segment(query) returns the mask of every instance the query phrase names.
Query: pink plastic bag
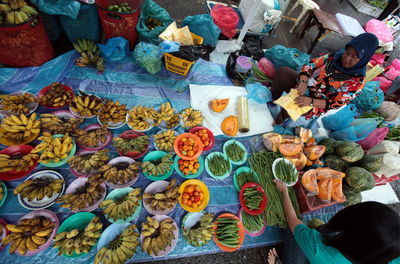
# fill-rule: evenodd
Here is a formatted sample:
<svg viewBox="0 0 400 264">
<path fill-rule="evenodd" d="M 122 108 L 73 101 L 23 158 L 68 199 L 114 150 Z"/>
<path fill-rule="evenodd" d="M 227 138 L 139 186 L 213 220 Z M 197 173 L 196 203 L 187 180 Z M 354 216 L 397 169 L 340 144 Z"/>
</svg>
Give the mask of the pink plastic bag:
<svg viewBox="0 0 400 264">
<path fill-rule="evenodd" d="M 394 67 L 395 69 L 400 71 L 400 60 L 398 59 L 394 59 L 391 64 L 388 68 L 390 67 Z"/>
<path fill-rule="evenodd" d="M 370 19 L 365 25 L 365 31 L 371 33 L 375 34 L 378 38 L 380 40 L 383 42 L 387 43 L 388 42 L 393 42 L 393 36 L 389 29 L 384 22 L 380 21 L 376 19 Z"/>
<path fill-rule="evenodd" d="M 370 61 L 370 62 L 373 66 L 378 65 L 383 65 L 385 57 L 386 57 L 386 54 L 381 54 L 378 53 L 374 54 L 371 60 Z"/>
<path fill-rule="evenodd" d="M 232 38 L 236 33 L 236 28 L 238 24 L 239 20 L 239 16 L 238 15 L 233 8 L 225 6 L 220 4 L 216 4 L 211 10 L 211 15 L 215 24 L 220 28 L 222 34 L 228 38 Z"/>
<path fill-rule="evenodd" d="M 368 150 L 370 149 L 379 143 L 382 142 L 388 133 L 389 132 L 389 128 L 387 127 L 383 127 L 375 129 L 372 133 L 371 133 L 364 139 L 355 143 L 359 144 L 364 150 Z"/>
<path fill-rule="evenodd" d="M 387 91 L 391 86 L 393 82 L 382 76 L 380 76 L 375 78 L 371 81 L 379 81 L 380 83 L 380 89 L 384 91 L 384 92 L 388 92 Z"/>
<path fill-rule="evenodd" d="M 258 61 L 258 66 L 262 72 L 268 76 L 269 78 L 273 79 L 275 71 L 275 67 L 271 61 L 264 57 Z"/>
</svg>

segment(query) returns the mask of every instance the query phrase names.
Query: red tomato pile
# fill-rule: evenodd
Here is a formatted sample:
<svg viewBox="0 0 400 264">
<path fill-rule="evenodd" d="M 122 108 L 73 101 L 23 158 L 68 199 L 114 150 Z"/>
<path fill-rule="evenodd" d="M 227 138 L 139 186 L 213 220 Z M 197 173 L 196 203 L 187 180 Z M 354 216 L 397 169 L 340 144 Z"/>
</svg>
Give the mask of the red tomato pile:
<svg viewBox="0 0 400 264">
<path fill-rule="evenodd" d="M 202 142 L 204 147 L 208 147 L 210 144 L 210 140 L 209 135 L 206 129 L 202 129 L 200 130 L 195 132 L 194 134 L 200 138 Z"/>
<path fill-rule="evenodd" d="M 189 137 L 183 137 L 178 143 L 178 149 L 182 155 L 189 157 L 192 157 L 198 152 L 199 148 L 198 144 L 196 142 L 193 138 Z"/>
<path fill-rule="evenodd" d="M 178 163 L 179 165 L 179 170 L 185 175 L 192 174 L 196 174 L 200 166 L 198 159 L 192 160 L 187 160 L 179 159 Z"/>
<path fill-rule="evenodd" d="M 189 207 L 196 208 L 200 206 L 203 201 L 204 197 L 204 195 L 199 185 L 188 185 L 184 190 L 184 192 L 182 196 L 182 203 Z"/>
</svg>

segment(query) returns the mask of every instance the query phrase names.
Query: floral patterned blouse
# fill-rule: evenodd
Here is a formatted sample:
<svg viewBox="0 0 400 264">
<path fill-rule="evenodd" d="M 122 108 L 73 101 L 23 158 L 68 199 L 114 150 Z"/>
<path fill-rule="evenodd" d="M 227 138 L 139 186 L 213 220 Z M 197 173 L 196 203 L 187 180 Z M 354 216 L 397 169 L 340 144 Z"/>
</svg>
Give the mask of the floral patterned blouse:
<svg viewBox="0 0 400 264">
<path fill-rule="evenodd" d="M 343 73 L 336 73 L 333 63 L 334 54 L 328 54 L 312 60 L 305 64 L 299 74 L 309 77 L 308 86 L 305 96 L 317 99 L 326 99 L 326 108 L 322 109 L 315 107 L 306 115 L 306 119 L 321 115 L 331 109 L 335 109 L 347 104 L 359 94 L 364 85 L 364 76 L 358 75 L 354 75 Z"/>
</svg>

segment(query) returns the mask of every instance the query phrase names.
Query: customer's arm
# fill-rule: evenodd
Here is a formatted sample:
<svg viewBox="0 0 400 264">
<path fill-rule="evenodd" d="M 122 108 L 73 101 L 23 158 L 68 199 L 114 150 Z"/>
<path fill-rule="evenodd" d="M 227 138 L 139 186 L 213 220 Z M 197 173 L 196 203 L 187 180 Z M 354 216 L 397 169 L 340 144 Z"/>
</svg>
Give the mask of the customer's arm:
<svg viewBox="0 0 400 264">
<path fill-rule="evenodd" d="M 322 56 L 311 60 L 305 64 L 303 66 L 300 72 L 299 80 L 298 82 L 297 89 L 300 95 L 302 95 L 306 92 L 307 88 L 308 79 L 309 79 L 315 70 L 321 67 L 326 63 L 329 56 L 329 54 Z"/>
</svg>

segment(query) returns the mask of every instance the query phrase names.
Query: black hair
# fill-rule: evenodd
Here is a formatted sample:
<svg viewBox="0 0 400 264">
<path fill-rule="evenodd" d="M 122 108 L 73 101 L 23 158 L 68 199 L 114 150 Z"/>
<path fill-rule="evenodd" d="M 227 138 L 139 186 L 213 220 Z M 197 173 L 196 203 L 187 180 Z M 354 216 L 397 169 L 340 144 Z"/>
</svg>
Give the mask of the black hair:
<svg viewBox="0 0 400 264">
<path fill-rule="evenodd" d="M 347 207 L 337 213 L 328 223 L 321 226 L 318 229 L 322 236 L 324 244 L 336 248 L 347 258 L 354 263 L 365 264 L 385 264 L 394 259 L 400 256 L 400 218 L 398 214 L 385 205 L 377 202 L 365 202 Z"/>
</svg>

